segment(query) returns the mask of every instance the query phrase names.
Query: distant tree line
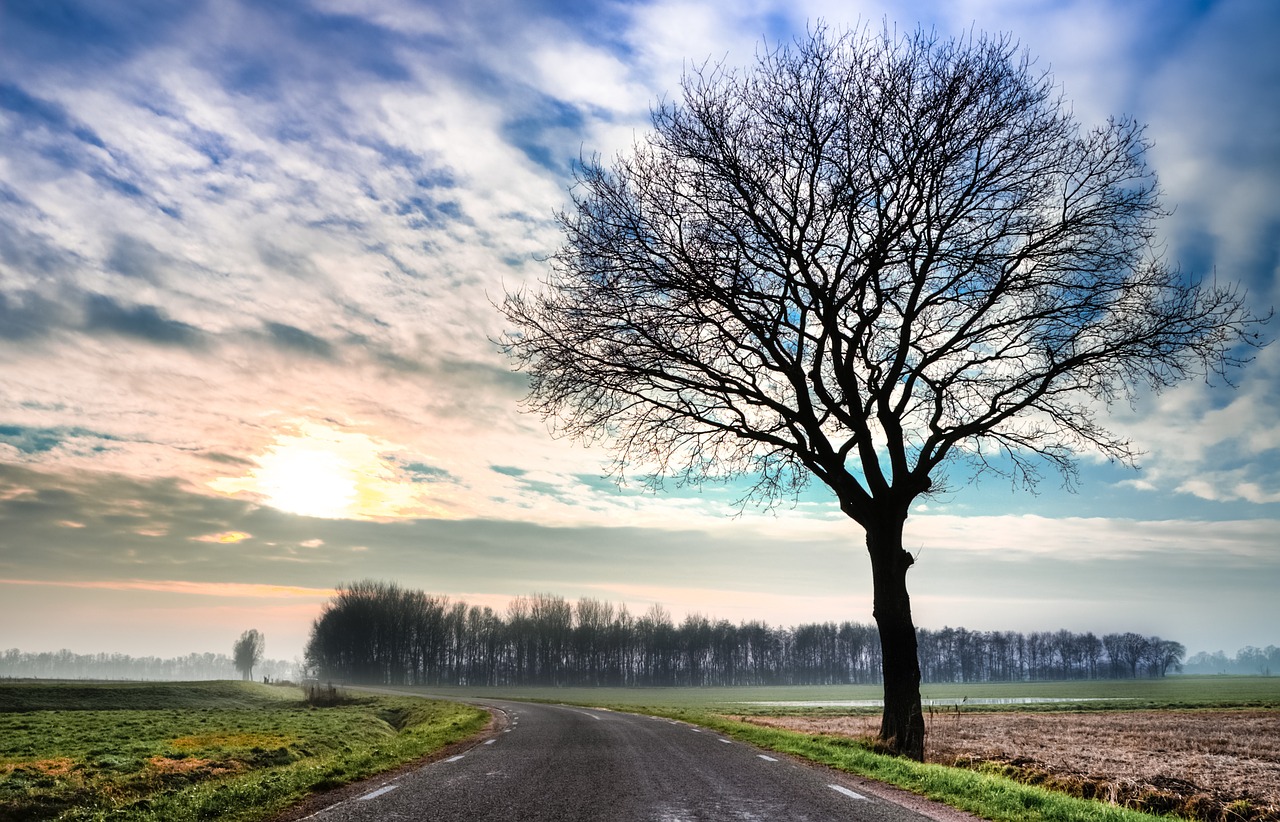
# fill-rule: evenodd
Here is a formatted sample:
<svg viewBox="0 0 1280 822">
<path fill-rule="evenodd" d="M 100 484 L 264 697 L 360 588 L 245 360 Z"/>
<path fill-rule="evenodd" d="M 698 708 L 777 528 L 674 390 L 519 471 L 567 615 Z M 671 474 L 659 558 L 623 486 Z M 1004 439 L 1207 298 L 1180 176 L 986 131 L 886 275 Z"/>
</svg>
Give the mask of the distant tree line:
<svg viewBox="0 0 1280 822">
<path fill-rule="evenodd" d="M 135 657 L 118 653 L 77 654 L 69 650 L 33 653 L 13 648 L 0 653 L 0 677 L 117 680 L 156 680 L 179 681 L 229 679 L 237 677 L 237 669 L 233 658 L 221 653 L 192 653 L 182 657 L 162 658 L 153 656 Z M 255 663 L 258 678 L 265 676 L 273 680 L 298 678 L 299 672 L 296 662 L 267 659 Z"/>
<path fill-rule="evenodd" d="M 1204 674 L 1236 674 L 1269 676 L 1275 674 L 1280 674 L 1280 647 L 1271 644 L 1265 648 L 1247 646 L 1239 650 L 1234 657 L 1229 657 L 1221 650 L 1212 653 L 1206 652 L 1199 652 L 1188 658 L 1184 666 L 1187 673 Z"/>
<path fill-rule="evenodd" d="M 365 581 L 340 587 L 314 623 L 305 654 L 308 673 L 325 680 L 372 684 L 697 686 L 878 683 L 882 671 L 877 627 L 853 622 L 825 622 L 778 628 L 756 620 L 733 624 L 692 613 L 677 624 L 658 604 L 636 617 L 624 606 L 585 597 L 573 605 L 560 596 L 537 594 L 515 598 L 504 613 L 385 582 Z M 1069 632 L 983 632 L 948 628 L 918 631 L 921 668 L 926 682 L 1016 681 L 1161 676 L 1180 669 L 1186 648 L 1176 642 L 1130 633 L 1099 636 Z"/>
</svg>

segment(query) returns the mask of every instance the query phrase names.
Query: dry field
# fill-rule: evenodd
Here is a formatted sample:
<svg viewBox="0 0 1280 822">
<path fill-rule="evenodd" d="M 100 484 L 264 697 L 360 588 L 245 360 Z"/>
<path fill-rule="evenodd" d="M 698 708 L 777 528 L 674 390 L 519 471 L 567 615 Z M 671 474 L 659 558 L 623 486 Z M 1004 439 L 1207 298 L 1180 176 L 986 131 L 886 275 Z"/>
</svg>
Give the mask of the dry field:
<svg viewBox="0 0 1280 822">
<path fill-rule="evenodd" d="M 927 718 L 929 732 L 926 755 L 928 761 L 996 771 L 1024 781 L 1142 809 L 1210 820 L 1280 820 L 1280 712 L 1245 710 L 1088 712 L 1080 713 L 975 712 L 940 714 Z M 748 721 L 806 732 L 870 738 L 878 731 L 879 716 L 748 717 Z"/>
</svg>

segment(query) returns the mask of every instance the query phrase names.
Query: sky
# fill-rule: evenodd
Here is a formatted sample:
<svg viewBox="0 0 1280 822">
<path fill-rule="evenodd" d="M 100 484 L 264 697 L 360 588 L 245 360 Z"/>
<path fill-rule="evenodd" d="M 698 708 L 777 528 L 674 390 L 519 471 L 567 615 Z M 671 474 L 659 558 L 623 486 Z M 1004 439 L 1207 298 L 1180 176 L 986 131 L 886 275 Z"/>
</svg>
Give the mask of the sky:
<svg viewBox="0 0 1280 822">
<path fill-rule="evenodd" d="M 681 72 L 709 61 L 745 67 L 762 46 L 802 37 L 810 24 L 1011 33 L 1054 77 L 1081 123 L 1126 115 L 1148 124 L 1151 162 L 1173 213 L 1159 224 L 1161 248 L 1187 275 L 1240 283 L 1259 313 L 1278 303 L 1280 264 L 1280 5 L 1271 0 L 917 0 L 658 0 L 654 2 L 335 0 L 7 0 L 0 2 L 0 648 L 170 655 L 229 650 L 243 629 L 259 628 L 272 658 L 300 657 L 310 625 L 337 584 L 384 579 L 502 610 L 515 595 L 543 592 L 716 617 L 783 624 L 871 619 L 871 578 L 862 534 L 818 487 L 770 511 L 735 507 L 735 488 L 670 489 L 658 495 L 605 477 L 608 451 L 553 437 L 542 419 L 521 409 L 527 383 L 493 342 L 506 327 L 494 303 L 545 276 L 578 158 L 625 152 L 646 130 L 651 105 L 677 96 Z M 1036 495 L 989 476 L 918 504 L 907 523 L 906 544 L 919 558 L 909 577 L 917 625 L 992 630 L 1137 631 L 1182 641 L 1190 652 L 1280 644 L 1280 345 L 1269 346 L 1228 385 L 1197 379 L 1110 411 L 1109 424 L 1144 451 L 1139 471 L 1083 456 L 1074 493 L 1048 472 Z"/>
</svg>

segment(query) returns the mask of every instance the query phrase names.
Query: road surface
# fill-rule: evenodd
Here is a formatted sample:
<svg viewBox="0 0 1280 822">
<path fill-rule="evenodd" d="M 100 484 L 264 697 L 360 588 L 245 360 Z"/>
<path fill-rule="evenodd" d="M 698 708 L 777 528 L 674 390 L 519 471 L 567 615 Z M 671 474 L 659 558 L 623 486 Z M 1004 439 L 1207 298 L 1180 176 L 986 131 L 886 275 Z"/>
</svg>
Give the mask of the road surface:
<svg viewBox="0 0 1280 822">
<path fill-rule="evenodd" d="M 487 700 L 482 702 L 499 713 L 499 730 L 461 753 L 379 783 L 376 779 L 357 795 L 307 817 L 311 822 L 354 822 L 396 820 L 423 822 L 700 822 L 767 820 L 771 822 L 834 822 L 839 819 L 872 822 L 921 822 L 929 818 L 869 793 L 865 783 L 824 768 L 808 766 L 685 723 L 589 708 Z"/>
</svg>

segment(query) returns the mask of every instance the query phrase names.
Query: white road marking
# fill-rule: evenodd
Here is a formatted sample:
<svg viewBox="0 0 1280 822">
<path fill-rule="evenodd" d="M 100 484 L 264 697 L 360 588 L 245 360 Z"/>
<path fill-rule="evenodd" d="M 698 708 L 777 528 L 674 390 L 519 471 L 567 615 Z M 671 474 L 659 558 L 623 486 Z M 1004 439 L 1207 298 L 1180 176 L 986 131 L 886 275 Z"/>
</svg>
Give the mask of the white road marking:
<svg viewBox="0 0 1280 822">
<path fill-rule="evenodd" d="M 495 744 L 496 740 L 497 739 L 489 739 L 483 744 L 488 745 Z"/>
<path fill-rule="evenodd" d="M 450 763 L 455 762 L 465 757 L 462 755 L 456 755 L 445 760 L 446 763 Z"/>
<path fill-rule="evenodd" d="M 598 716 L 584 711 L 577 710 L 573 710 L 573 712 L 586 716 L 590 717 L 597 721 L 602 719 Z"/>
<path fill-rule="evenodd" d="M 853 799 L 864 800 L 867 798 L 866 797 L 842 786 L 833 784 L 828 786 L 830 788 Z"/>
<path fill-rule="evenodd" d="M 764 754 L 758 754 L 757 756 L 762 759 L 768 761 L 772 762 L 776 762 L 780 760 Z"/>
<path fill-rule="evenodd" d="M 694 728 L 689 729 L 693 732 L 697 733 L 701 733 L 702 731 L 701 729 L 695 728 Z"/>
<path fill-rule="evenodd" d="M 722 738 L 719 738 L 719 741 L 725 744 L 734 744 L 730 740 Z"/>
<path fill-rule="evenodd" d="M 388 785 L 363 796 L 359 797 L 357 801 L 368 801 L 395 790 L 399 786 L 395 785 Z"/>
</svg>

